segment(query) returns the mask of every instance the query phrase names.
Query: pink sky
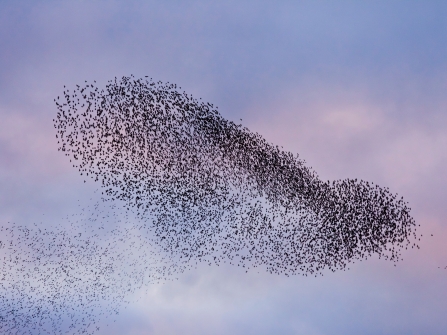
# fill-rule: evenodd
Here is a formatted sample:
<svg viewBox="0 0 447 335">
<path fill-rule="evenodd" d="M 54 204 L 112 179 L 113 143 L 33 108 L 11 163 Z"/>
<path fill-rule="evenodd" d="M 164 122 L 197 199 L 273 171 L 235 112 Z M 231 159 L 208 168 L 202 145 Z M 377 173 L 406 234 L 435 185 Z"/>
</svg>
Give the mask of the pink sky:
<svg viewBox="0 0 447 335">
<path fill-rule="evenodd" d="M 352 265 L 350 271 L 326 274 L 321 278 L 280 277 L 254 271 L 247 273 L 231 267 L 202 267 L 184 274 L 176 281 L 148 287 L 147 292 L 138 292 L 140 299 L 123 310 L 112 327 L 100 329 L 101 334 L 443 334 L 447 326 L 447 231 L 447 43 L 447 6 L 442 2 L 376 2 L 369 4 L 354 2 L 273 2 L 263 1 L 231 2 L 169 1 L 165 2 L 111 1 L 65 3 L 49 1 L 4 1 L 0 8 L 0 226 L 10 221 L 26 225 L 38 221 L 47 226 L 78 210 L 78 198 L 85 204 L 96 186 L 93 182 L 85 184 L 66 158 L 58 151 L 52 120 L 57 111 L 52 100 L 63 92 L 63 85 L 71 86 L 96 79 L 100 86 L 116 76 L 133 74 L 176 83 L 187 92 L 217 105 L 222 115 L 263 135 L 267 140 L 297 154 L 318 172 L 323 180 L 358 178 L 386 186 L 409 202 L 421 233 L 420 250 L 405 251 L 403 262 L 396 267 L 386 261 L 374 259 Z"/>
</svg>

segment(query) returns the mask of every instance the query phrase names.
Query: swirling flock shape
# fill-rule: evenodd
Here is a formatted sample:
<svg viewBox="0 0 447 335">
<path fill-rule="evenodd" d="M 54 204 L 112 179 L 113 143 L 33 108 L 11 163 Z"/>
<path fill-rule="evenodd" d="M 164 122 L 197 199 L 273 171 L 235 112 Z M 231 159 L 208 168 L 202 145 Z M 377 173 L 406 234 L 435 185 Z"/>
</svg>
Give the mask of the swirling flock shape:
<svg viewBox="0 0 447 335">
<path fill-rule="evenodd" d="M 110 81 L 103 90 L 89 84 L 79 86 L 55 100 L 58 112 L 54 121 L 60 150 L 68 157 L 84 178 L 91 178 L 102 185 L 103 198 L 135 214 L 139 220 L 129 228 L 115 228 L 104 234 L 99 230 L 88 239 L 89 258 L 84 257 L 87 251 L 78 247 L 69 252 L 69 246 L 84 245 L 87 240 L 61 243 L 70 238 L 67 232 L 47 232 L 64 247 L 65 254 L 52 263 L 65 280 L 74 280 L 67 274 L 70 261 L 83 260 L 84 271 L 96 272 L 96 277 L 78 280 L 74 294 L 101 310 L 101 301 L 125 301 L 125 286 L 137 288 L 180 272 L 199 261 L 218 264 L 228 262 L 245 268 L 262 267 L 271 273 L 287 275 L 319 275 L 325 268 L 334 271 L 344 269 L 351 262 L 368 258 L 373 254 L 395 262 L 400 261 L 402 248 L 416 247 L 416 224 L 406 203 L 388 190 L 367 182 L 349 179 L 325 182 L 297 156 L 267 142 L 258 134 L 223 118 L 212 104 L 202 102 L 179 90 L 178 86 L 130 76 Z M 61 315 L 74 293 L 66 289 L 67 297 L 52 295 L 59 309 L 48 309 L 49 327 L 55 331 L 63 328 L 64 321 L 56 321 L 50 315 Z M 65 317 L 76 331 L 91 329 L 97 314 L 78 311 Z M 128 272 L 122 273 L 118 284 L 111 285 L 110 273 L 117 273 L 119 259 L 123 260 L 134 251 L 139 255 Z M 3 323 L 12 329 L 30 329 L 32 318 L 21 318 L 10 312 Z M 39 235 L 14 226 L 16 237 L 10 244 L 10 250 L 16 250 L 19 242 Z M 109 243 L 121 242 L 121 251 L 114 251 L 102 245 L 100 236 Z M 87 292 L 85 282 L 95 278 L 99 287 Z M 42 319 L 42 311 L 27 311 Z M 58 288 L 70 285 L 59 280 Z M 44 247 L 40 241 L 28 244 Z M 95 289 L 102 294 L 102 299 L 95 296 Z M 27 264 L 33 264 L 38 261 L 31 257 Z M 154 259 L 149 271 L 146 262 Z M 16 279 L 15 285 L 26 285 Z M 33 279 L 45 277 L 35 274 Z"/>
</svg>

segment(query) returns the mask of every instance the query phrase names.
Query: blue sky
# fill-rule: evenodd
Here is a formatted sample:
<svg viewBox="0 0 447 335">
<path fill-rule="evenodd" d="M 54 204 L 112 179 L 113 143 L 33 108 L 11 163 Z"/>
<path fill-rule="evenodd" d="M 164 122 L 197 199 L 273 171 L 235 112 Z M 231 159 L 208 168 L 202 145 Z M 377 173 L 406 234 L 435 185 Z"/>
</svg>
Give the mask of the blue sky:
<svg viewBox="0 0 447 335">
<path fill-rule="evenodd" d="M 389 187 L 407 200 L 423 235 L 420 250 L 403 253 L 404 261 L 396 267 L 382 260 L 373 259 L 352 265 L 350 271 L 326 274 L 321 278 L 281 277 L 253 271 L 247 274 L 234 267 L 202 267 L 185 273 L 176 281 L 148 287 L 147 292 L 136 292 L 140 299 L 123 309 L 112 328 L 101 327 L 100 334 L 442 334 L 447 328 L 447 269 L 447 228 L 445 200 L 447 196 L 447 33 L 447 4 L 441 1 L 71 1 L 0 1 L 0 225 L 13 221 L 19 224 L 64 225 L 63 216 L 79 211 L 78 200 L 87 205 L 95 186 L 93 182 L 84 184 L 66 158 L 58 152 L 52 120 L 56 113 L 53 99 L 62 93 L 64 87 L 95 80 L 102 86 L 110 79 L 132 74 L 178 84 L 187 92 L 217 105 L 222 115 L 262 134 L 267 140 L 296 153 L 318 172 L 322 179 L 361 178 Z"/>
</svg>

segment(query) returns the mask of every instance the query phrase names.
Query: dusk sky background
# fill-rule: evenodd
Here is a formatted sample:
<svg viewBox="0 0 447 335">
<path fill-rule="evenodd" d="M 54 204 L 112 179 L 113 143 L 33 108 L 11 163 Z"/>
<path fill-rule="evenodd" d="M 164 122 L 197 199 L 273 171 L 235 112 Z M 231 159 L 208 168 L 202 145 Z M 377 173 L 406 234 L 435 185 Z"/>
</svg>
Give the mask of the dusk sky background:
<svg viewBox="0 0 447 335">
<path fill-rule="evenodd" d="M 0 225 L 37 223 L 42 226 L 64 225 L 64 217 L 79 210 L 78 200 L 86 204 L 97 186 L 93 181 L 85 183 L 65 156 L 59 152 L 52 121 L 57 112 L 53 99 L 69 87 L 95 80 L 101 88 L 112 78 L 131 75 L 174 83 L 193 96 L 216 105 L 223 116 L 261 134 L 269 141 L 299 155 L 325 180 L 359 178 L 385 186 L 408 201 L 422 237 L 419 250 L 406 250 L 399 265 L 375 258 L 351 265 L 349 271 L 325 272 L 323 277 L 281 276 L 227 266 L 200 266 L 181 275 L 178 280 L 148 287 L 147 292 L 135 293 L 139 300 L 124 307 L 111 326 L 102 325 L 98 334 L 304 334 L 308 335 L 355 334 L 445 334 L 447 327 L 447 78 L 447 2 L 443 1 L 155 1 L 10 1 L 0 0 Z"/>
</svg>

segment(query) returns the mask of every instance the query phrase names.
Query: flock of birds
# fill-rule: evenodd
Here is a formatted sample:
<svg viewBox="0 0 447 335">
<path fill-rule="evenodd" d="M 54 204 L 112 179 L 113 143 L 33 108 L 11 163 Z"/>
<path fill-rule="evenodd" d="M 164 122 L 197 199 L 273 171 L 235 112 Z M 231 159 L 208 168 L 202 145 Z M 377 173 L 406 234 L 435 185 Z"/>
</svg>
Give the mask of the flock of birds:
<svg viewBox="0 0 447 335">
<path fill-rule="evenodd" d="M 173 275 L 184 271 L 186 267 L 181 267 L 171 258 L 156 253 L 145 233 L 144 226 L 135 224 L 127 213 L 123 213 L 112 206 L 99 201 L 75 214 L 65 217 L 61 226 L 42 228 L 37 223 L 30 227 L 12 224 L 7 227 L 0 228 L 1 243 L 0 248 L 0 255 L 2 259 L 0 307 L 0 334 L 93 334 L 98 330 L 100 320 L 118 315 L 121 304 L 130 302 L 131 295 L 152 283 L 159 283 Z"/>
<path fill-rule="evenodd" d="M 226 262 L 248 269 L 260 267 L 271 273 L 286 275 L 323 275 L 323 271 L 345 270 L 348 264 L 375 255 L 396 262 L 400 261 L 402 248 L 417 248 L 416 224 L 406 203 L 388 190 L 367 182 L 349 179 L 325 182 L 298 157 L 267 142 L 258 134 L 223 118 L 212 104 L 202 102 L 183 92 L 174 84 L 155 82 L 147 78 L 137 79 L 132 76 L 111 80 L 103 90 L 88 83 L 71 91 L 66 89 L 63 96 L 55 99 L 58 112 L 54 122 L 60 151 L 66 155 L 84 178 L 90 178 L 101 184 L 101 199 L 82 217 L 67 218 L 64 227 L 44 230 L 11 225 L 1 231 L 0 254 L 3 259 L 1 275 L 0 331 L 12 334 L 35 334 L 37 329 L 44 329 L 48 333 L 95 333 L 99 317 L 114 314 L 132 293 L 152 283 L 173 279 L 180 273 L 200 262 L 217 265 Z"/>
</svg>

